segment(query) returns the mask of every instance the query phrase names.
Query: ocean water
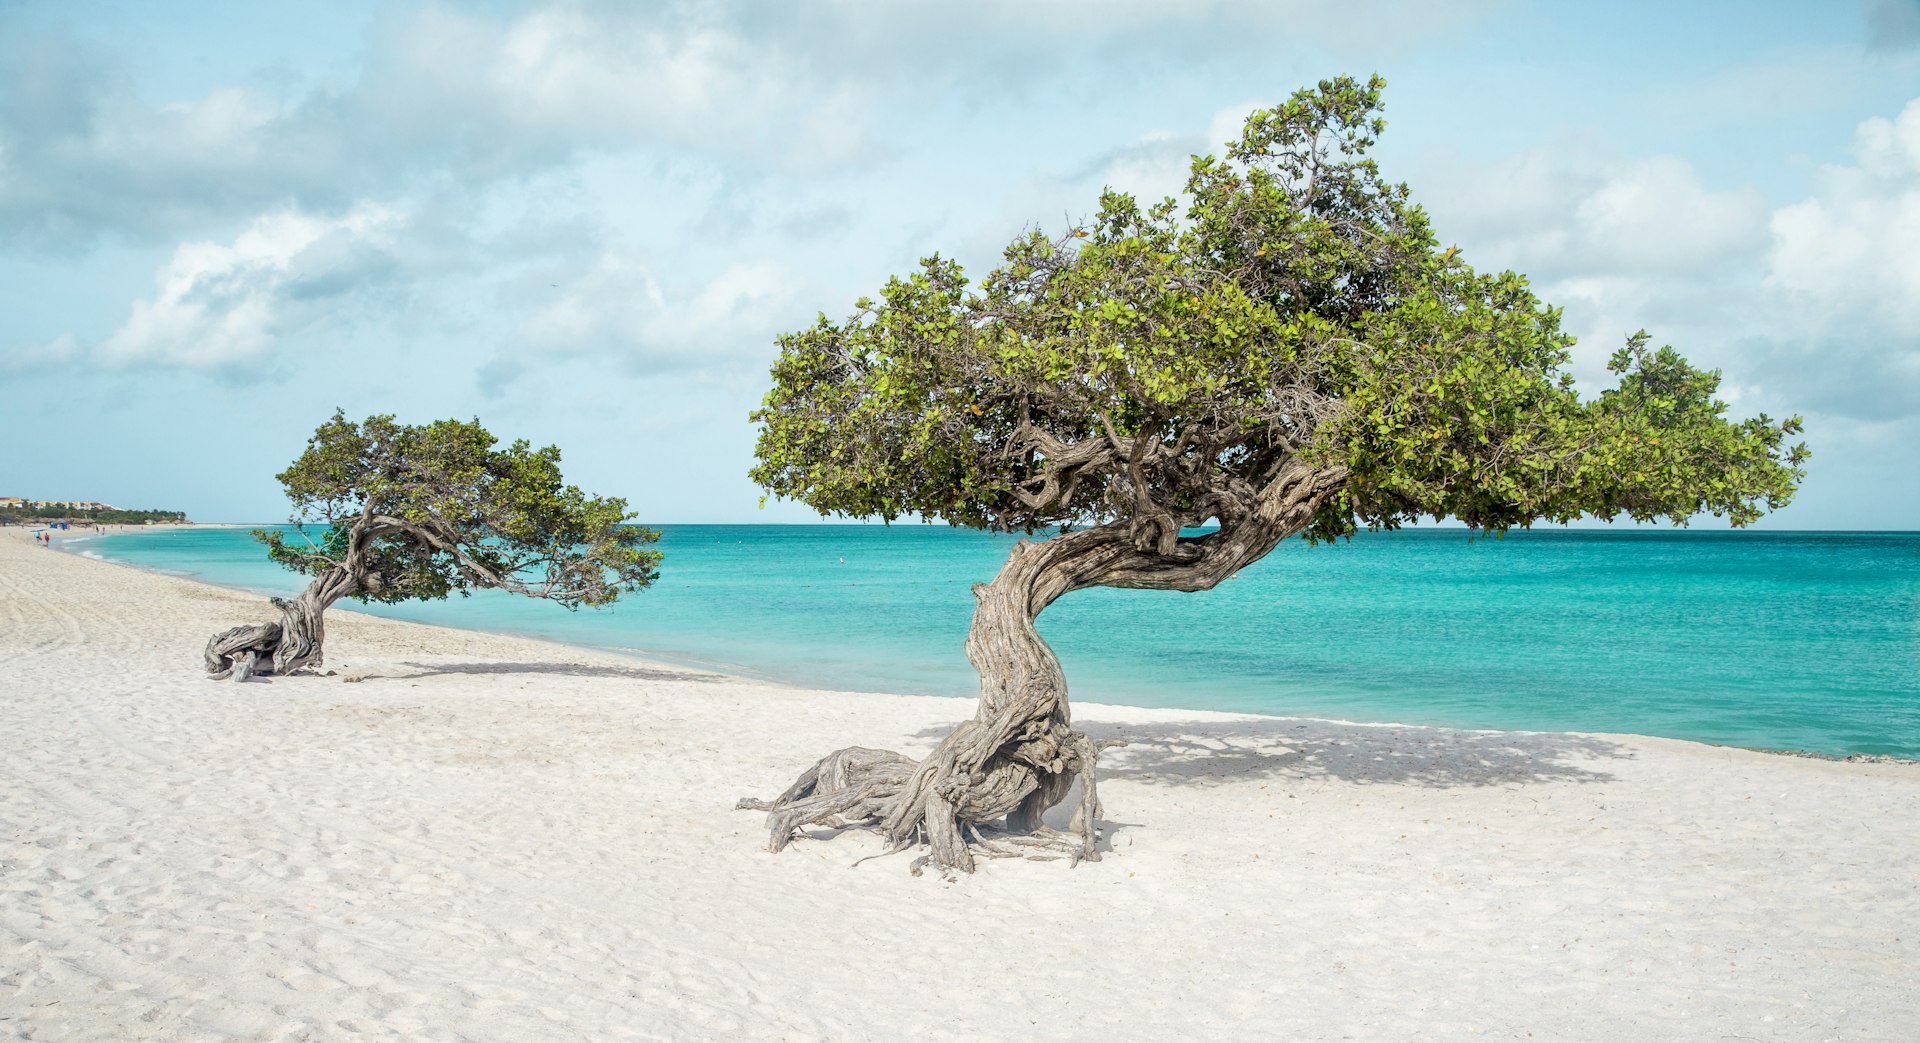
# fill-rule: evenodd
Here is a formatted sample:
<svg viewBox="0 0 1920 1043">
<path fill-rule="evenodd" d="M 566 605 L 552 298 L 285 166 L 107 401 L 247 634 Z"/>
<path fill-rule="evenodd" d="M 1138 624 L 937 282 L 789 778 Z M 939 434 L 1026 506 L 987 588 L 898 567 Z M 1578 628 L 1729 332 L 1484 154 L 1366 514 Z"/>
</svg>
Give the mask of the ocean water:
<svg viewBox="0 0 1920 1043">
<path fill-rule="evenodd" d="M 1326 547 L 1291 541 L 1211 592 L 1094 590 L 1067 595 L 1038 624 L 1063 661 L 1073 700 L 1480 728 L 1631 732 L 1758 748 L 1920 756 L 1920 534 L 1539 530 L 1486 539 L 1455 529 L 1369 534 Z M 963 648 L 972 605 L 970 583 L 991 579 L 1015 537 L 923 525 L 708 526 L 662 526 L 665 559 L 658 584 L 607 609 L 574 611 L 493 591 L 440 602 L 349 607 L 411 620 L 547 637 L 820 688 L 959 695 L 977 691 Z M 303 580 L 271 564 L 244 529 L 185 529 L 110 535 L 69 543 L 69 550 L 257 592 L 294 593 Z"/>
</svg>

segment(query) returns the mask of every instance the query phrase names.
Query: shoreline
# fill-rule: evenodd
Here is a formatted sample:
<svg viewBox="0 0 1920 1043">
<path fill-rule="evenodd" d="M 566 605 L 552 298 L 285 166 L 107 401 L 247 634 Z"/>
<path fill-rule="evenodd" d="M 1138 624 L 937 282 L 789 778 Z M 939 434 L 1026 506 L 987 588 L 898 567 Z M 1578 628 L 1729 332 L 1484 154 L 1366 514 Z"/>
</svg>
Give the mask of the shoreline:
<svg viewBox="0 0 1920 1043">
<path fill-rule="evenodd" d="M 1920 1018 L 1920 886 L 1911 873 L 1911 837 L 1920 831 L 1920 775 L 1901 765 L 1799 759 L 1641 736 L 1484 732 L 1076 703 L 1075 723 L 1094 737 L 1127 740 L 1100 760 L 1102 860 L 1083 864 L 995 859 L 961 878 L 918 877 L 871 832 L 819 828 L 770 855 L 764 815 L 731 810 L 740 796 L 769 797 L 830 749 L 859 744 L 920 755 L 975 708 L 971 699 L 790 689 L 560 644 L 340 612 L 328 614 L 328 674 L 214 683 L 199 668 L 208 635 L 259 614 L 253 595 L 29 545 L 0 533 L 0 877 L 0 1031 L 42 1039 L 624 1039 L 1512 1038 L 1897 1039 Z"/>
<path fill-rule="evenodd" d="M 1715 749 L 1732 749 L 1778 756 L 1847 763 L 1920 765 L 1920 757 L 1905 757 L 1895 754 L 1855 752 L 1837 754 L 1804 748 L 1751 746 L 1632 732 L 1481 728 L 1444 724 L 1427 724 L 1263 713 L 1254 711 L 1158 706 L 1128 703 L 1075 702 L 1072 706 L 1109 706 L 1184 712 L 1203 712 L 1277 721 L 1311 721 L 1358 727 L 1425 728 L 1491 734 L 1594 736 L 1627 736 L 1664 741 L 1685 742 Z M 441 628 L 452 631 L 550 643 L 556 646 L 620 656 L 658 665 L 711 672 L 746 682 L 799 690 L 823 690 L 814 685 L 758 673 L 743 665 L 667 654 L 644 649 L 570 641 L 526 632 L 404 620 L 337 606 L 329 612 L 351 612 L 370 618 Z M 69 549 L 67 554 L 151 575 L 160 575 L 254 597 L 272 597 L 272 593 L 213 582 L 194 574 L 178 574 L 143 566 L 134 562 L 91 556 Z M 142 528 L 252 528 L 252 523 L 192 523 Z M 826 689 L 864 695 L 898 695 L 907 694 L 870 689 Z M 916 693 L 913 697 L 973 700 L 977 697 Z M 62 538 L 56 537 L 52 550 L 62 550 Z M 84 542 L 88 537 L 78 537 L 70 542 Z"/>
<path fill-rule="evenodd" d="M 679 656 L 631 647 L 567 641 L 527 632 L 412 620 L 362 611 L 358 608 L 335 605 L 327 613 L 350 613 L 364 618 L 457 632 L 549 644 L 557 647 L 618 656 L 650 664 L 711 673 L 750 683 L 811 691 L 810 686 L 758 674 L 740 664 L 703 661 L 691 656 Z M 87 560 L 149 575 L 162 576 L 219 590 L 263 599 L 282 595 L 269 591 L 214 582 L 197 573 L 176 572 L 64 548 L 62 542 L 83 543 L 95 535 L 69 538 L 56 537 L 50 549 Z M 157 526 L 152 528 L 255 528 L 252 523 L 194 523 L 189 525 Z M 273 613 L 268 609 L 262 612 L 262 621 Z M 898 694 L 883 692 L 863 692 L 860 694 Z"/>
</svg>

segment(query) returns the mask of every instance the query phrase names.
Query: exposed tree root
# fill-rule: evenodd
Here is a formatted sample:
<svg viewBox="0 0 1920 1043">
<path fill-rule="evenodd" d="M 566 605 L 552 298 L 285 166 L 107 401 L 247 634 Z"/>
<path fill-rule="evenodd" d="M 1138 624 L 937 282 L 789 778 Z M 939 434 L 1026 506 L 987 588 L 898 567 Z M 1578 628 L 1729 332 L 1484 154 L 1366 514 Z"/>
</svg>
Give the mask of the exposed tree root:
<svg viewBox="0 0 1920 1043">
<path fill-rule="evenodd" d="M 1100 805 L 1093 771 L 1101 750 L 1125 744 L 1118 740 L 1096 741 L 1081 733 L 1069 732 L 1046 768 L 1000 756 L 983 771 L 964 774 L 949 751 L 952 738 L 921 762 L 896 752 L 858 746 L 836 751 L 805 771 L 788 790 L 772 800 L 741 799 L 736 808 L 768 812 L 769 850 L 777 852 L 789 845 L 805 826 L 872 828 L 890 840 L 890 853 L 924 842 L 931 850 L 912 865 L 916 875 L 929 862 L 944 868 L 973 871 L 975 855 L 990 858 L 1018 857 L 1042 860 L 1098 861 Z M 1044 812 L 1066 797 L 1075 778 L 1082 782 L 1082 796 L 1068 831 L 1055 830 L 1039 821 Z M 956 729 L 956 735 L 973 727 L 970 721 Z M 1028 752 L 1039 743 L 1022 744 Z"/>
<path fill-rule="evenodd" d="M 281 628 L 277 623 L 238 626 L 222 632 L 210 639 L 204 654 L 209 677 L 218 680 L 231 676 L 235 681 L 244 681 L 256 673 L 270 672 L 272 655 L 280 643 Z M 258 669 L 264 658 L 268 667 L 266 671 Z"/>
<path fill-rule="evenodd" d="M 235 627 L 217 634 L 209 640 L 204 652 L 205 665 L 210 678 L 243 681 L 254 675 L 287 675 L 303 668 L 318 668 L 323 662 L 324 631 L 322 617 L 324 607 L 315 591 L 322 581 L 317 581 L 305 593 L 293 599 L 271 598 L 271 603 L 282 613 L 281 621 Z"/>
</svg>

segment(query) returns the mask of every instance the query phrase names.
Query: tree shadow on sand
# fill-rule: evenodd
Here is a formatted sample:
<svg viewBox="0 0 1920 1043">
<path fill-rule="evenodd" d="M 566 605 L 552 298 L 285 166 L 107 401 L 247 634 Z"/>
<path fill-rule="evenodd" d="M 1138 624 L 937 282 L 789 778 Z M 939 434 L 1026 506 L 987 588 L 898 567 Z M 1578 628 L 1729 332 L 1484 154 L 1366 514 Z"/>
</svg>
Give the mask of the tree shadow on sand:
<svg viewBox="0 0 1920 1043">
<path fill-rule="evenodd" d="M 1127 779 L 1162 784 L 1205 786 L 1249 779 L 1319 780 L 1441 788 L 1502 786 L 1556 782 L 1599 783 L 1613 781 L 1615 776 L 1587 765 L 1593 762 L 1633 758 L 1631 748 L 1589 736 L 1556 733 L 1471 731 L 1394 725 L 1356 725 L 1315 720 L 1277 719 L 1270 721 L 1178 721 L 1123 725 L 1097 721 L 1075 721 L 1092 739 L 1123 739 L 1129 744 L 1102 755 L 1098 773 L 1101 781 Z M 949 725 L 918 732 L 918 737 L 937 740 Z"/>
<path fill-rule="evenodd" d="M 723 679 L 719 675 L 642 666 L 619 666 L 540 662 L 486 662 L 431 664 L 404 662 L 401 666 L 411 668 L 411 672 L 375 673 L 358 674 L 364 678 L 415 679 L 425 677 L 452 675 L 538 674 L 577 677 L 606 677 L 645 681 L 715 683 Z"/>
</svg>

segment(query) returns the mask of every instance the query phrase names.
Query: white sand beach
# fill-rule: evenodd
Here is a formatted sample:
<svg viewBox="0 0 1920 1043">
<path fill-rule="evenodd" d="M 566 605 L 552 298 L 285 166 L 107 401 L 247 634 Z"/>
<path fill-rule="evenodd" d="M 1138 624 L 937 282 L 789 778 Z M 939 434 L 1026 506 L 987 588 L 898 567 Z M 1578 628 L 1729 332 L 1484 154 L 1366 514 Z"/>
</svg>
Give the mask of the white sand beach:
<svg viewBox="0 0 1920 1043">
<path fill-rule="evenodd" d="M 1102 761 L 1109 851 L 1099 863 L 991 861 L 969 878 L 915 877 L 870 834 L 850 832 L 767 854 L 761 814 L 731 810 L 737 797 L 776 795 L 812 758 L 853 743 L 921 752 L 973 708 L 969 700 L 793 690 L 540 642 L 329 613 L 327 675 L 216 683 L 201 674 L 200 648 L 215 629 L 271 618 L 264 599 L 36 547 L 23 530 L 0 533 L 0 1038 L 35 1040 L 1433 1040 L 1901 1040 L 1920 1031 L 1920 765 L 1824 762 L 1633 736 L 1464 732 L 1076 704 L 1076 719 L 1096 736 L 1130 740 Z"/>
</svg>

